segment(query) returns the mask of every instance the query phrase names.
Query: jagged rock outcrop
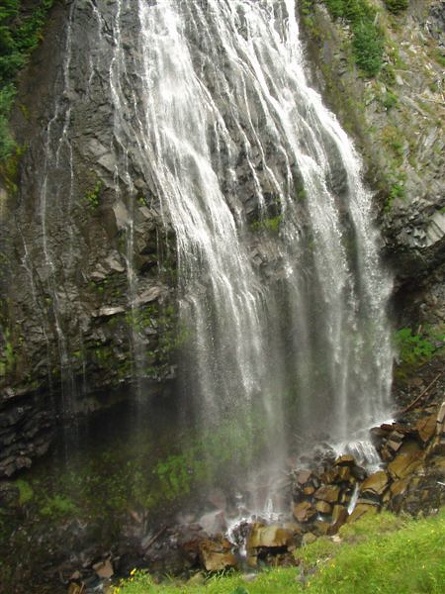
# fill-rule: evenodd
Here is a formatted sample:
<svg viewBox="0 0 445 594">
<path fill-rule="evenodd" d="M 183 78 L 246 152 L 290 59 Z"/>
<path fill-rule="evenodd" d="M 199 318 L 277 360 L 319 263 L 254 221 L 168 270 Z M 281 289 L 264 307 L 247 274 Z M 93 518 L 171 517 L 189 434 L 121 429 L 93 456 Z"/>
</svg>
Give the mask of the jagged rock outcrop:
<svg viewBox="0 0 445 594">
<path fill-rule="evenodd" d="M 29 417 L 19 423 L 34 423 L 35 434 L 44 429 L 39 421 L 44 392 L 62 393 L 62 398 L 55 398 L 45 416 L 45 425 L 54 421 L 54 415 L 73 415 L 83 408 L 82 395 L 135 377 L 164 378 L 172 374 L 172 354 L 175 344 L 176 310 L 174 295 L 175 253 L 169 246 L 169 226 L 148 180 L 143 178 L 135 160 L 130 158 L 131 147 L 120 146 L 114 134 L 113 121 L 115 110 L 109 76 L 113 55 L 113 38 L 106 33 L 107 8 L 99 16 L 93 2 L 57 2 L 51 11 L 43 42 L 20 77 L 18 99 L 12 122 L 18 149 L 2 169 L 0 184 L 1 265 L 0 312 L 0 405 L 7 429 L 0 432 L 0 449 L 12 456 L 42 448 L 37 444 L 28 447 L 23 443 L 30 430 L 11 442 L 9 432 L 20 433 L 21 424 L 10 421 L 13 402 Z M 33 393 L 23 408 L 17 397 Z"/>
<path fill-rule="evenodd" d="M 374 78 L 367 78 L 354 66 L 348 46 L 349 30 L 341 21 L 332 21 L 324 2 L 304 3 L 305 12 L 301 20 L 308 47 L 309 62 L 314 66 L 313 77 L 330 105 L 353 136 L 365 160 L 371 185 L 378 190 L 379 221 L 383 232 L 384 248 L 388 261 L 396 274 L 397 300 L 399 318 L 406 321 L 434 319 L 437 306 L 443 308 L 443 300 L 438 303 L 438 287 L 444 282 L 443 268 L 445 249 L 445 131 L 445 105 L 443 63 L 445 54 L 444 29 L 445 3 L 441 0 L 411 2 L 408 9 L 395 15 L 386 10 L 384 3 L 376 0 L 371 3 L 376 7 L 378 22 L 385 34 L 385 48 L 381 72 Z M 408 317 L 400 311 L 413 300 L 425 306 L 422 310 L 411 308 Z"/>
</svg>

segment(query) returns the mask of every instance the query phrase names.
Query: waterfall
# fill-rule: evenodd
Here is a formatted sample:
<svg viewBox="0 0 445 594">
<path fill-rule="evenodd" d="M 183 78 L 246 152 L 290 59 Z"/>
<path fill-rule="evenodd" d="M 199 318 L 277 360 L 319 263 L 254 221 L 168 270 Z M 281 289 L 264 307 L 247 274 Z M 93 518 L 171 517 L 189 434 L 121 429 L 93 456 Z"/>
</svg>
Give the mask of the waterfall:
<svg viewBox="0 0 445 594">
<path fill-rule="evenodd" d="M 392 355 L 386 309 L 392 282 L 379 260 L 379 238 L 372 219 L 372 192 L 363 184 L 360 158 L 337 120 L 307 82 L 305 59 L 299 35 L 296 0 L 118 0 L 112 3 L 90 2 L 97 46 L 85 75 L 91 85 L 97 65 L 106 65 L 112 113 L 114 164 L 113 177 L 117 195 L 125 196 L 128 214 L 127 263 L 130 308 L 139 283 L 130 259 L 133 248 L 132 207 L 145 186 L 159 203 L 165 223 L 175 229 L 181 325 L 185 330 L 185 344 L 180 356 L 184 403 L 197 424 L 208 429 L 227 418 L 237 419 L 243 431 L 254 433 L 259 425 L 272 460 L 285 456 L 289 443 L 325 434 L 331 441 L 342 442 L 387 414 Z M 63 130 L 59 147 L 65 146 Z"/>
</svg>

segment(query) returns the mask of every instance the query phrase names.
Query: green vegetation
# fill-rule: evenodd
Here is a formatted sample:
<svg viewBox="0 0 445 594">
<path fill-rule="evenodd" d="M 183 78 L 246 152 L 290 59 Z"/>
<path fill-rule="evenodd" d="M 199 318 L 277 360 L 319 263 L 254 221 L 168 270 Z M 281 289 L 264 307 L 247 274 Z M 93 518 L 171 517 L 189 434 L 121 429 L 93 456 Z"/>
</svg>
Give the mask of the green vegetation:
<svg viewBox="0 0 445 594">
<path fill-rule="evenodd" d="M 19 492 L 18 501 L 27 511 L 27 515 L 34 518 L 33 523 L 48 526 L 76 517 L 93 518 L 105 524 L 104 538 L 119 530 L 121 520 L 131 510 L 142 510 L 147 514 L 159 514 L 159 510 L 182 503 L 208 486 L 222 484 L 221 476 L 225 476 L 232 484 L 234 475 L 246 473 L 264 445 L 263 430 L 260 420 L 249 433 L 235 415 L 232 419 L 219 424 L 217 428 L 209 429 L 204 437 L 198 437 L 192 429 L 184 430 L 179 437 L 175 427 L 160 436 L 156 427 L 141 426 L 137 433 L 114 435 L 106 445 L 89 446 L 87 457 L 84 451 L 73 452 L 69 465 L 54 476 L 48 476 L 44 467 L 28 474 L 27 480 L 19 479 L 14 483 Z M 0 533 L 0 546 L 9 535 Z"/>
<path fill-rule="evenodd" d="M 18 479 L 15 484 L 19 491 L 19 504 L 24 505 L 33 499 L 34 492 L 30 484 L 26 480 L 22 479 Z"/>
<path fill-rule="evenodd" d="M 348 23 L 351 29 L 352 37 L 352 50 L 354 58 L 356 64 L 367 77 L 375 77 L 381 69 L 383 62 L 384 38 L 383 30 L 376 24 L 376 17 L 377 13 L 375 8 L 365 0 L 325 0 L 328 9 L 332 16 L 337 19 L 342 19 Z"/>
<path fill-rule="evenodd" d="M 216 481 L 220 477 L 222 465 L 225 469 L 225 475 L 228 476 L 241 470 L 247 471 L 250 464 L 263 444 L 261 442 L 261 422 L 257 423 L 250 432 L 240 425 L 236 418 L 219 424 L 218 428 L 209 429 L 199 440 L 193 441 L 187 446 L 182 445 L 180 452 L 171 455 L 156 465 L 152 473 L 159 481 L 159 493 L 163 498 L 172 501 L 180 496 L 188 495 L 204 483 Z"/>
<path fill-rule="evenodd" d="M 394 341 L 398 350 L 399 358 L 399 366 L 402 371 L 418 367 L 431 359 L 438 350 L 444 346 L 445 342 L 445 331 L 438 329 L 434 329 L 426 328 L 415 334 L 410 327 L 405 327 L 400 329 L 396 332 Z"/>
<path fill-rule="evenodd" d="M 98 180 L 92 189 L 85 193 L 85 202 L 89 205 L 94 209 L 98 207 L 100 203 L 100 196 L 103 186 L 103 182 L 100 180 Z"/>
<path fill-rule="evenodd" d="M 382 103 L 383 107 L 387 110 L 389 110 L 394 107 L 398 104 L 398 99 L 397 95 L 390 90 L 385 93 L 385 94 L 382 99 Z"/>
<path fill-rule="evenodd" d="M 65 496 L 58 494 L 47 498 L 40 510 L 40 513 L 45 516 L 58 519 L 64 517 L 71 516 L 77 513 L 78 509 L 74 503 L 71 499 Z"/>
<path fill-rule="evenodd" d="M 271 217 L 265 217 L 258 221 L 253 222 L 251 225 L 251 231 L 259 231 L 263 230 L 272 234 L 278 234 L 282 220 L 282 215 Z"/>
<path fill-rule="evenodd" d="M 387 9 L 391 12 L 395 14 L 397 14 L 407 9 L 409 5 L 409 0 L 384 0 L 384 3 Z"/>
<path fill-rule="evenodd" d="M 320 538 L 314 543 L 297 550 L 295 554 L 299 562 L 298 567 L 276 569 L 265 571 L 248 581 L 240 574 L 217 575 L 206 579 L 204 575 L 199 583 L 180 584 L 171 581 L 159 585 L 147 574 L 136 572 L 126 581 L 114 588 L 114 594 L 265 594 L 278 593 L 282 594 L 304 592 L 308 594 L 376 594 L 438 594 L 443 591 L 445 576 L 445 561 L 442 553 L 445 543 L 445 512 L 441 511 L 437 516 L 426 519 L 418 520 L 400 518 L 388 513 L 365 517 L 354 524 L 345 526 L 340 530 L 340 539 L 333 540 L 327 537 Z"/>
<path fill-rule="evenodd" d="M 372 77 L 377 75 L 382 65 L 382 58 L 384 45 L 383 40 L 383 34 L 379 28 L 369 21 L 363 20 L 353 26 L 353 35 L 352 46 L 356 64 L 362 70 L 366 76 Z"/>
<path fill-rule="evenodd" d="M 0 161 L 5 159 L 13 153 L 15 145 L 8 128 L 8 120 L 10 112 L 16 93 L 14 82 L 18 72 L 25 64 L 30 54 L 37 46 L 41 38 L 41 32 L 45 21 L 46 13 L 53 3 L 53 0 L 41 0 L 31 10 L 23 0 L 3 0 L 0 7 Z"/>
<path fill-rule="evenodd" d="M 11 343 L 9 332 L 5 330 L 4 335 L 4 342 L 3 349 L 0 353 L 0 377 L 4 377 L 8 373 L 12 372 L 15 366 L 16 359 L 12 342 Z"/>
<path fill-rule="evenodd" d="M 395 200 L 399 198 L 403 199 L 406 195 L 405 187 L 403 183 L 399 181 L 396 181 L 390 185 L 390 186 L 384 209 L 385 213 L 390 211 Z"/>
</svg>

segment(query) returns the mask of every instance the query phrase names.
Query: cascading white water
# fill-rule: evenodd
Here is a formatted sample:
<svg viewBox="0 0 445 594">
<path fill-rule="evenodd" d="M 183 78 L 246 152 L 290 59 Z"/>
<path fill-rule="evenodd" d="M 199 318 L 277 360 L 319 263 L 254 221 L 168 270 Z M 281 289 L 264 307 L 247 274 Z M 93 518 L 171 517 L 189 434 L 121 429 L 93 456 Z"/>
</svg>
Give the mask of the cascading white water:
<svg viewBox="0 0 445 594">
<path fill-rule="evenodd" d="M 114 47 L 109 69 L 114 115 L 114 144 L 118 153 L 116 181 L 130 195 L 136 195 L 128 163 L 139 172 L 159 199 L 166 219 L 172 224 L 176 234 L 182 319 L 189 333 L 183 356 L 188 398 L 204 426 L 230 415 L 242 418 L 247 432 L 257 403 L 266 414 L 262 426 L 274 457 L 285 451 L 289 436 L 327 433 L 331 440 L 344 441 L 356 431 L 386 414 L 392 358 L 386 308 L 391 282 L 379 263 L 377 234 L 372 223 L 371 195 L 361 182 L 361 163 L 348 137 L 307 81 L 294 0 L 117 0 L 113 26 Z M 138 30 L 127 28 L 127 19 L 137 9 L 139 21 Z"/>
</svg>

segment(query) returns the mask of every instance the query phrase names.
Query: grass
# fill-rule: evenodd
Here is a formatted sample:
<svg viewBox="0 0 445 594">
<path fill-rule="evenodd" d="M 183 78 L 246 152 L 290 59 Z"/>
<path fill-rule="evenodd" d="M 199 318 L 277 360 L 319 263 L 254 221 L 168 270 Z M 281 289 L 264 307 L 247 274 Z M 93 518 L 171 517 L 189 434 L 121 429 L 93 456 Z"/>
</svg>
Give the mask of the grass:
<svg viewBox="0 0 445 594">
<path fill-rule="evenodd" d="M 376 594 L 435 594 L 443 591 L 445 580 L 445 511 L 441 510 L 436 516 L 420 520 L 398 517 L 386 512 L 376 516 L 365 517 L 354 524 L 343 527 L 335 541 L 327 537 L 319 539 L 314 543 L 297 550 L 298 567 L 273 569 L 258 574 L 248 579 L 240 574 L 218 575 L 207 578 L 201 574 L 189 583 L 175 583 L 173 579 L 158 585 L 148 574 L 134 571 L 130 578 L 114 588 L 113 594 L 269 594 L 278 593 L 283 594 L 303 592 L 307 594 Z"/>
</svg>

